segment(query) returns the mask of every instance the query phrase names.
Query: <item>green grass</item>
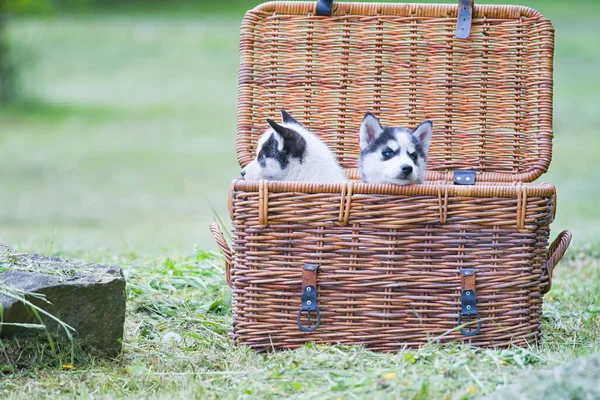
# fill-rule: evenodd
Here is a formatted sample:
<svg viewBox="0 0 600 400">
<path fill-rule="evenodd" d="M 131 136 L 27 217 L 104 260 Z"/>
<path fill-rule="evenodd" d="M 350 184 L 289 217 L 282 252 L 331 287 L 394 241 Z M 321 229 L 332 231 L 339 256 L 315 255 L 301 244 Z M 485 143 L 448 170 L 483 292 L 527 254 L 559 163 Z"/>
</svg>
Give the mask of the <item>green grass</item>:
<svg viewBox="0 0 600 400">
<path fill-rule="evenodd" d="M 101 359 L 80 350 L 75 352 L 74 369 L 64 370 L 63 365 L 71 362 L 68 345 L 57 355 L 53 355 L 45 341 L 35 345 L 25 342 L 7 341 L 6 345 L 16 368 L 0 379 L 0 398 L 152 398 L 175 399 L 242 398 L 349 398 L 468 399 L 501 391 L 512 395 L 498 398 L 519 398 L 521 393 L 530 393 L 529 399 L 591 398 L 598 392 L 596 377 L 600 371 L 600 331 L 600 259 L 587 255 L 571 253 L 570 260 L 564 261 L 558 270 L 554 286 L 545 300 L 543 322 L 544 339 L 537 347 L 498 350 L 478 349 L 456 345 L 440 346 L 430 345 L 418 350 L 407 350 L 394 355 L 373 353 L 359 347 L 308 345 L 296 351 L 258 354 L 247 348 L 234 346 L 226 334 L 230 328 L 230 292 L 225 283 L 221 259 L 199 250 L 190 256 L 141 260 L 106 255 L 96 260 L 123 265 L 128 281 L 126 330 L 123 355 L 114 361 Z M 564 395 L 578 390 L 580 395 L 576 398 Z M 533 388 L 526 383 L 534 380 L 539 383 Z"/>
<path fill-rule="evenodd" d="M 235 129 L 238 22 L 227 19 L 192 19 L 178 20 L 166 17 L 132 18 L 125 16 L 77 18 L 67 17 L 19 20 L 12 25 L 11 36 L 19 51 L 31 55 L 32 63 L 26 66 L 24 78 L 25 100 L 0 111 L 0 158 L 2 162 L 0 200 L 0 238 L 11 244 L 41 250 L 61 249 L 76 250 L 106 248 L 122 252 L 133 250 L 157 254 L 172 245 L 189 250 L 197 242 L 208 248 L 212 243 L 207 225 L 213 219 L 210 204 L 214 204 L 219 214 L 226 215 L 226 194 L 229 183 L 239 172 L 234 152 Z"/>
</svg>

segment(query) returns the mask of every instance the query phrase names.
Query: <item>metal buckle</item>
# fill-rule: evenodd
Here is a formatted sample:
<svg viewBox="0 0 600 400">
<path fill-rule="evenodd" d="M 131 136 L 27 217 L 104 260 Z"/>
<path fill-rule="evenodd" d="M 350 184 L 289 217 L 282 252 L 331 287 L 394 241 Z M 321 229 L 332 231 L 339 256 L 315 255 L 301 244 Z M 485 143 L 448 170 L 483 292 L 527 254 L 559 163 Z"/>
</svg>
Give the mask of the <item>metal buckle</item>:
<svg viewBox="0 0 600 400">
<path fill-rule="evenodd" d="M 298 312 L 297 323 L 300 330 L 304 332 L 313 332 L 319 327 L 321 323 L 321 318 L 320 311 L 318 308 L 315 310 L 300 309 Z M 303 325 L 301 321 L 302 313 L 306 312 L 308 320 L 308 326 Z M 315 325 L 311 327 L 311 314 L 315 314 L 315 312 L 317 317 L 317 321 Z"/>
<path fill-rule="evenodd" d="M 474 324 L 474 319 L 472 319 L 471 314 L 468 314 L 468 322 L 466 322 L 467 326 L 460 328 L 460 331 L 463 335 L 468 336 L 474 336 L 478 334 L 480 332 L 481 328 L 481 320 L 479 315 L 478 313 L 475 315 L 477 319 L 477 325 L 475 329 L 471 329 Z M 458 320 L 458 326 L 462 325 L 462 313 L 459 313 Z M 466 329 L 468 328 L 469 330 Z"/>
</svg>

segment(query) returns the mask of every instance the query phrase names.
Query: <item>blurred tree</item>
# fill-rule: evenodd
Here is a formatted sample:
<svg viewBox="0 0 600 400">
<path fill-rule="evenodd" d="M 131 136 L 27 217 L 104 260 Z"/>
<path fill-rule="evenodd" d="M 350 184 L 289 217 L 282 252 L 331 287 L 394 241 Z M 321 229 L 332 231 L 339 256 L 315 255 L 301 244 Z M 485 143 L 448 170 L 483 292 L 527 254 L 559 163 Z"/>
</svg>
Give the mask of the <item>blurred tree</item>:
<svg viewBox="0 0 600 400">
<path fill-rule="evenodd" d="M 9 44 L 7 29 L 8 19 L 10 14 L 26 12 L 33 13 L 47 13 L 52 11 L 53 5 L 52 0 L 0 0 L 0 104 L 5 104 L 13 100 L 17 94 L 17 83 L 18 65 Z"/>
<path fill-rule="evenodd" d="M 54 11 L 55 5 L 55 0 L 0 0 L 0 4 L 3 4 L 4 12 L 10 14 L 48 14 Z"/>
<path fill-rule="evenodd" d="M 6 103 L 13 99 L 15 94 L 15 73 L 13 64 L 10 59 L 8 46 L 6 36 L 6 26 L 8 14 L 8 0 L 0 0 L 0 103 Z"/>
</svg>

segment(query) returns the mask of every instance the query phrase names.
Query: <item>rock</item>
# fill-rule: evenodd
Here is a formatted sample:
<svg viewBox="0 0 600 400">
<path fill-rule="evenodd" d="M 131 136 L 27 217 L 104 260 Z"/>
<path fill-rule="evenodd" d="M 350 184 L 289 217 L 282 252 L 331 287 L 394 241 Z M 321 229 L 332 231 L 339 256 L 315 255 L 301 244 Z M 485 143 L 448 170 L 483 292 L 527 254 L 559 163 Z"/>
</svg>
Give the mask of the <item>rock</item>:
<svg viewBox="0 0 600 400">
<path fill-rule="evenodd" d="M 0 243 L 0 305 L 4 310 L 3 322 L 8 323 L 40 323 L 28 307 L 18 300 L 6 294 L 21 291 L 45 295 L 47 302 L 32 295 L 26 295 L 26 299 L 77 330 L 72 334 L 78 340 L 93 346 L 98 350 L 109 355 L 116 355 L 121 351 L 125 316 L 125 281 L 122 271 L 119 267 L 64 261 L 56 257 L 45 257 L 35 254 L 24 254 L 15 252 Z M 7 325 L 2 327 L 0 337 L 8 337 L 30 333 L 31 329 Z M 64 334 L 64 330 L 51 318 L 41 315 L 44 323 L 51 333 Z"/>
</svg>

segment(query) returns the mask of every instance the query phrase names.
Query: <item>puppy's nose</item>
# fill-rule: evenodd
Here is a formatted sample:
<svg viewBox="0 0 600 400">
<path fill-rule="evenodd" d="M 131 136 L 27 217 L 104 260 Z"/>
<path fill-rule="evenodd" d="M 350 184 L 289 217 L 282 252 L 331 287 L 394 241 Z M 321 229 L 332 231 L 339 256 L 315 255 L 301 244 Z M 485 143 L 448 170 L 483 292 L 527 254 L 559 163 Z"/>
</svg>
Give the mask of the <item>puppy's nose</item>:
<svg viewBox="0 0 600 400">
<path fill-rule="evenodd" d="M 402 173 L 406 174 L 407 175 L 413 172 L 413 167 L 409 165 L 403 165 L 401 168 Z"/>
<path fill-rule="evenodd" d="M 246 173 L 246 172 L 243 168 L 240 173 L 242 177 L 244 177 Z"/>
</svg>

